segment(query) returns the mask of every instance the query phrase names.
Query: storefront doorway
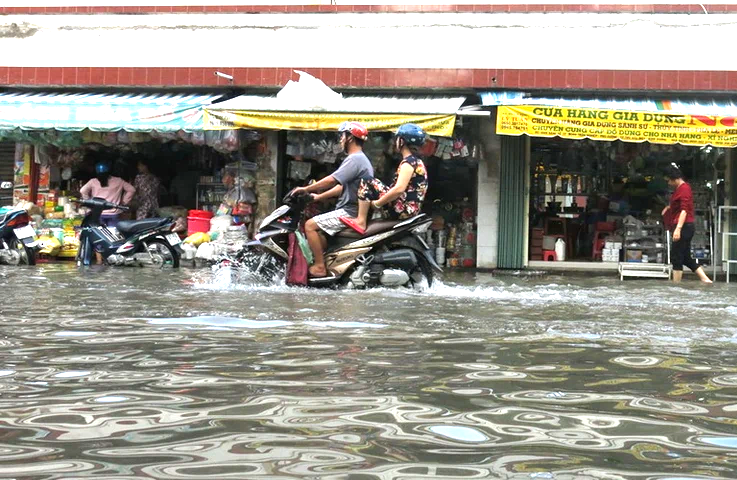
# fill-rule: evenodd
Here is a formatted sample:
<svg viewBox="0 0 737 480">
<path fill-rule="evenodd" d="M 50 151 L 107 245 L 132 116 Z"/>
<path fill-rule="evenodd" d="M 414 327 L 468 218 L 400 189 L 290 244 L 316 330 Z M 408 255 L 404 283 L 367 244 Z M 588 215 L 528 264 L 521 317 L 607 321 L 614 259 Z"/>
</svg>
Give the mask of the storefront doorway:
<svg viewBox="0 0 737 480">
<path fill-rule="evenodd" d="M 707 146 L 698 147 L 615 141 L 574 140 L 557 138 L 531 138 L 529 240 L 529 260 L 601 263 L 616 265 L 620 262 L 668 263 L 667 237 L 661 213 L 668 203 L 670 193 L 663 174 L 673 162 L 683 171 L 694 192 L 697 232 L 693 242 L 693 255 L 702 265 L 711 265 L 713 256 L 712 231 L 714 206 L 723 203 L 725 149 Z"/>
</svg>

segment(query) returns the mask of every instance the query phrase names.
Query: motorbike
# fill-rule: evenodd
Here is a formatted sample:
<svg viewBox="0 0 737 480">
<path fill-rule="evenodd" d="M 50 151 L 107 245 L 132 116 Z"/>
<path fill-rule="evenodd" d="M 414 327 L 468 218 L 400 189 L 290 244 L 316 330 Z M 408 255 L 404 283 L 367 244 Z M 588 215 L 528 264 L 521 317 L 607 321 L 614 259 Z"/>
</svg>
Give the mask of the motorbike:
<svg viewBox="0 0 737 480">
<path fill-rule="evenodd" d="M 138 266 L 149 265 L 178 268 L 181 254 L 180 237 L 172 231 L 175 221 L 171 218 L 151 218 L 142 220 L 120 221 L 116 228 L 117 232 L 102 224 L 100 218 L 104 210 L 113 209 L 128 211 L 128 207 L 112 203 L 100 198 L 87 199 L 76 202 L 89 209 L 82 223 L 79 241 L 80 243 L 76 260 L 78 266 L 89 265 L 95 262 L 95 253 L 99 253 L 106 264 L 117 266 L 137 265 Z"/>
<path fill-rule="evenodd" d="M 427 231 L 432 220 L 424 213 L 406 220 L 370 222 L 363 236 L 351 229 L 346 229 L 329 238 L 325 258 L 329 276 L 308 279 L 308 287 L 345 287 L 354 288 L 415 286 L 422 285 L 423 279 L 431 287 L 435 274 L 442 273 L 422 235 Z M 266 281 L 285 277 L 288 255 L 289 234 L 299 229 L 303 211 L 311 200 L 311 196 L 296 196 L 291 192 L 284 197 L 283 204 L 261 222 L 254 241 L 247 243 L 234 259 L 221 260 L 216 267 L 228 266 L 242 268 Z"/>
<path fill-rule="evenodd" d="M 25 264 L 30 265 L 36 265 L 36 260 L 37 240 L 35 232 L 33 228 L 30 224 L 31 220 L 27 211 L 22 209 L 16 209 L 0 215 L 0 262 L 15 265 Z"/>
</svg>

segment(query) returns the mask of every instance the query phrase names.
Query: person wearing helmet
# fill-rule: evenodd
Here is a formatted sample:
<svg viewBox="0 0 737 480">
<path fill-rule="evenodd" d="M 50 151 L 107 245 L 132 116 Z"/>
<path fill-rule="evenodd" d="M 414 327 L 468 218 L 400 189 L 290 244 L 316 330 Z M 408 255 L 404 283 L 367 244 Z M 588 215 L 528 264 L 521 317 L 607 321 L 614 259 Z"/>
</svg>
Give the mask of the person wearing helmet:
<svg viewBox="0 0 737 480">
<path fill-rule="evenodd" d="M 109 202 L 123 205 L 127 205 L 131 202 L 136 190 L 132 185 L 120 178 L 111 175 L 111 167 L 108 162 L 100 161 L 95 166 L 96 177 L 87 182 L 80 190 L 83 199 L 87 199 L 95 197 L 101 198 Z M 103 211 L 101 218 L 101 223 L 109 227 L 116 227 L 119 220 L 120 211 L 116 209 L 111 209 Z"/>
<path fill-rule="evenodd" d="M 306 187 L 299 187 L 292 192 L 296 195 L 310 194 L 313 201 L 321 201 L 336 197 L 338 198 L 335 210 L 324 214 L 318 215 L 307 221 L 305 225 L 305 234 L 314 257 L 314 262 L 308 271 L 312 277 L 324 277 L 328 274 L 324 259 L 324 252 L 327 247 L 327 239 L 324 234 L 333 236 L 346 227 L 339 218 L 349 216 L 354 216 L 358 214 L 358 190 L 361 180 L 367 178 L 372 178 L 374 174 L 371 162 L 363 152 L 363 145 L 368 136 L 368 129 L 359 122 L 343 122 L 337 130 L 342 147 L 347 156 L 336 171 L 317 182 Z"/>
<path fill-rule="evenodd" d="M 374 178 L 362 180 L 358 189 L 359 207 L 357 218 L 341 217 L 341 221 L 361 234 L 365 233 L 370 208 L 382 209 L 386 207 L 388 216 L 394 219 L 405 219 L 419 214 L 427 192 L 428 184 L 427 172 L 422 159 L 417 156 L 417 152 L 424 143 L 426 136 L 425 132 L 417 125 L 409 123 L 399 127 L 394 138 L 394 147 L 396 151 L 400 152 L 402 159 L 395 174 L 394 181 L 389 188 L 379 180 Z"/>
</svg>

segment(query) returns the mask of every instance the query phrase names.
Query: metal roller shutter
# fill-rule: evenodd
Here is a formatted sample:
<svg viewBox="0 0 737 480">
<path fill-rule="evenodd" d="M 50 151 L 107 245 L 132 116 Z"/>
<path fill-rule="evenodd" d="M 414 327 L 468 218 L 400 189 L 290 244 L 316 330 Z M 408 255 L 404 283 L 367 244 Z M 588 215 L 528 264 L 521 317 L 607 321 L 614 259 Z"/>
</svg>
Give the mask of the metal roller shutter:
<svg viewBox="0 0 737 480">
<path fill-rule="evenodd" d="M 15 142 L 0 142 L 0 182 L 14 181 L 14 166 Z M 0 190 L 0 206 L 12 204 L 12 190 Z"/>
<path fill-rule="evenodd" d="M 501 179 L 499 231 L 498 262 L 498 269 L 520 269 L 524 268 L 525 222 L 525 179 L 526 175 L 525 166 L 525 150 L 526 144 L 525 137 L 501 136 L 501 167 L 500 171 Z"/>
</svg>

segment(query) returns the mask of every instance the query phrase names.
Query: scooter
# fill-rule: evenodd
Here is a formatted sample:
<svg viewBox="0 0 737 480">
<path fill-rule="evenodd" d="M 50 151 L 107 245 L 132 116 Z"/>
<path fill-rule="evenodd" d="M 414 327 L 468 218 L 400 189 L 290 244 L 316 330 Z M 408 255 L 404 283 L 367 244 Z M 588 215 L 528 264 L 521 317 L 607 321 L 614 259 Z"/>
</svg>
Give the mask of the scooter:
<svg viewBox="0 0 737 480">
<path fill-rule="evenodd" d="M 31 220 L 27 211 L 22 209 L 12 210 L 0 216 L 0 263 L 6 263 L 12 265 L 18 265 L 22 264 L 35 265 L 36 261 L 37 240 L 35 231 L 30 224 Z"/>
<path fill-rule="evenodd" d="M 155 218 L 133 221 L 120 221 L 114 231 L 101 223 L 100 218 L 104 210 L 113 209 L 128 211 L 128 207 L 112 203 L 100 198 L 77 201 L 77 203 L 90 209 L 81 224 L 80 243 L 76 260 L 78 266 L 95 264 L 95 254 L 99 252 L 106 264 L 118 266 L 136 265 L 140 266 L 148 264 L 156 266 L 178 268 L 180 263 L 181 249 L 179 236 L 172 231 L 175 221 L 171 218 Z"/>
<path fill-rule="evenodd" d="M 432 285 L 434 274 L 442 273 L 422 235 L 428 230 L 432 219 L 424 213 L 406 220 L 370 222 L 363 236 L 351 229 L 345 229 L 329 239 L 325 258 L 329 276 L 309 279 L 309 287 L 346 287 L 353 288 L 414 286 L 421 285 L 424 279 L 428 286 Z M 216 267 L 228 266 L 246 269 L 248 273 L 264 280 L 271 280 L 285 277 L 288 253 L 289 234 L 298 231 L 304 209 L 311 200 L 310 196 L 295 196 L 291 191 L 283 200 L 283 204 L 262 221 L 255 236 L 255 240 L 246 244 L 233 260 L 222 259 Z"/>
</svg>

